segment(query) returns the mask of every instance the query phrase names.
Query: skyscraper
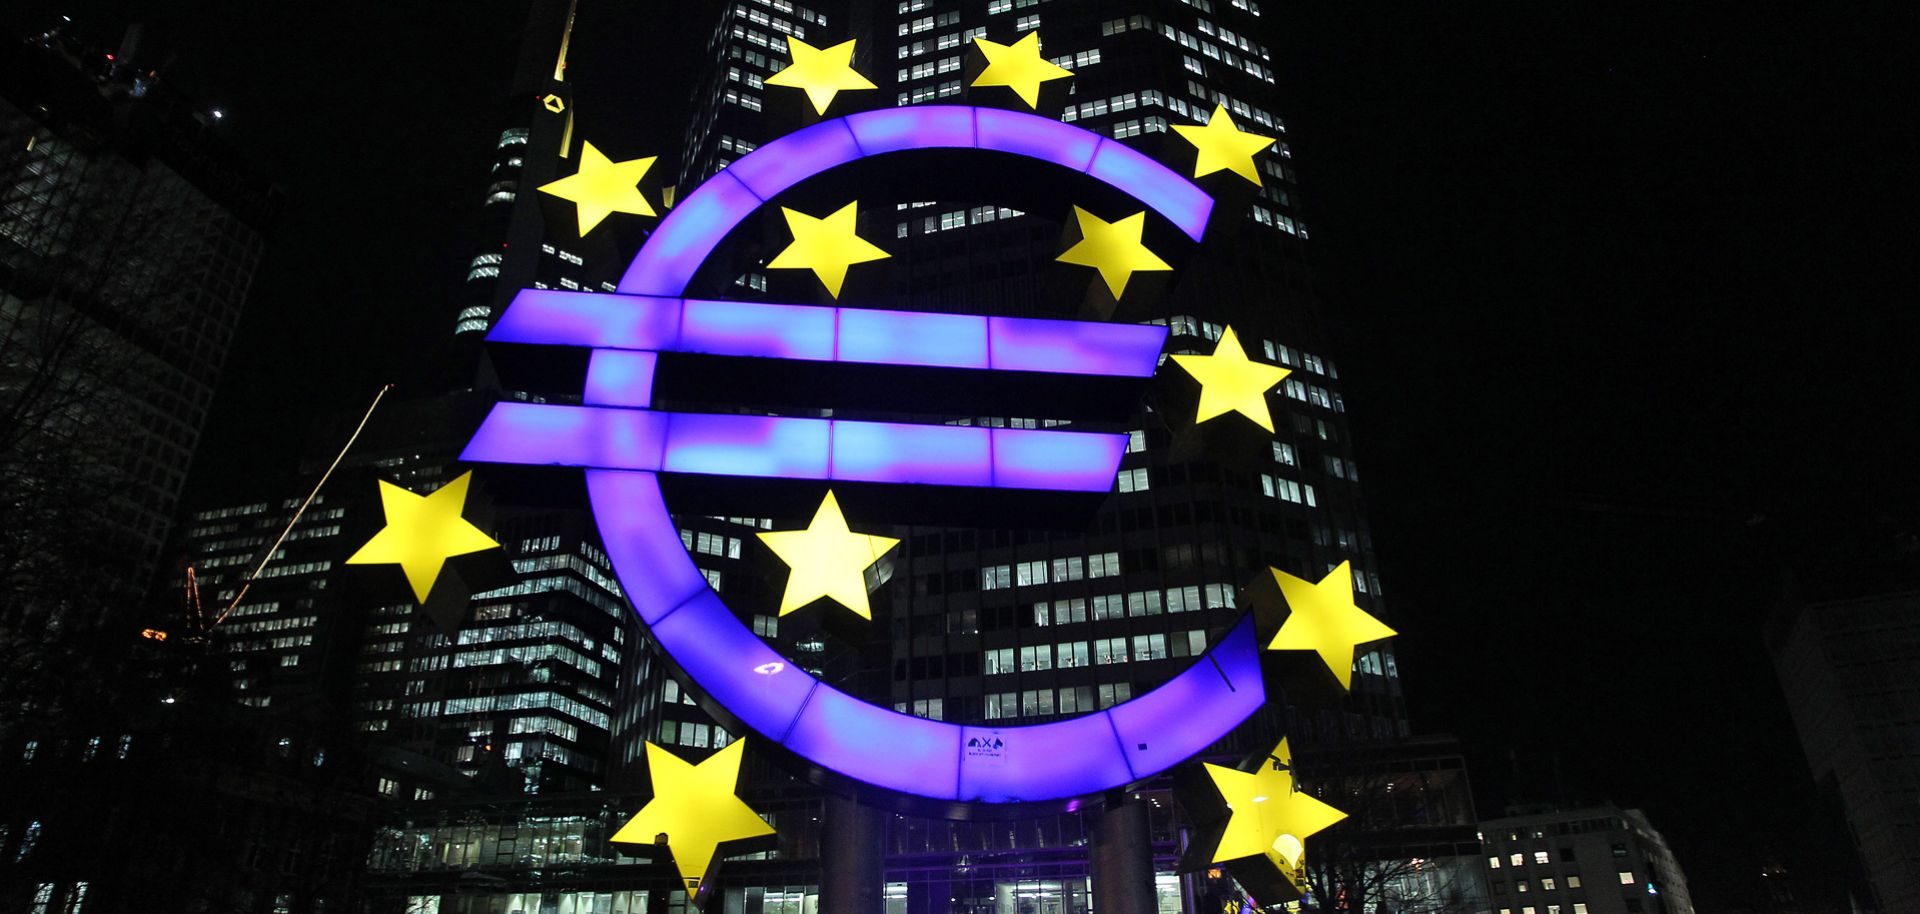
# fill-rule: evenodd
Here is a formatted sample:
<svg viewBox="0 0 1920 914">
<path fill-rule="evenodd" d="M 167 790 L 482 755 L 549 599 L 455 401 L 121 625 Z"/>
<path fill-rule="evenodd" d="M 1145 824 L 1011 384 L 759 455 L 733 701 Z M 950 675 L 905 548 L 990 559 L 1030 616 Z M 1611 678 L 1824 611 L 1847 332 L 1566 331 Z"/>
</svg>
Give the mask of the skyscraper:
<svg viewBox="0 0 1920 914">
<path fill-rule="evenodd" d="M 1920 749 L 1915 746 L 1912 721 L 1920 714 L 1920 696 L 1912 686 L 1920 677 L 1920 595 L 1890 588 L 1885 592 L 1790 608 L 1778 614 L 1769 627 L 1769 648 L 1800 740 L 1824 803 L 1841 810 L 1846 832 L 1834 836 L 1866 876 L 1864 888 L 1854 879 L 1852 859 L 1834 867 L 1856 906 L 1892 913 L 1920 904 Z M 1910 546 L 1907 555 L 1885 565 L 1900 568 L 1897 577 L 1858 559 L 1834 565 L 1856 590 L 1866 581 L 1910 587 Z"/>
<path fill-rule="evenodd" d="M 343 561 L 384 524 L 375 478 L 424 494 L 460 476 L 456 460 L 465 436 L 494 392 L 476 342 L 496 303 L 517 288 L 587 289 L 594 273 L 558 232 L 544 232 L 538 185 L 554 180 L 565 165 L 572 120 L 565 66 L 576 14 L 572 3 L 531 4 L 510 108 L 478 206 L 478 243 L 489 250 L 470 262 L 458 299 L 448 377 L 457 378 L 457 390 L 383 402 L 327 487 L 283 539 L 280 535 L 302 500 L 284 497 L 197 511 L 188 538 L 206 617 L 221 620 L 211 638 L 240 702 L 262 708 L 327 696 L 371 742 L 417 757 L 419 766 L 402 765 L 376 784 L 381 796 L 418 801 L 477 788 L 484 793 L 584 792 L 605 787 L 612 772 L 613 703 L 630 638 L 638 634 L 585 512 L 563 506 L 489 511 L 487 521 L 514 567 L 503 587 L 468 587 L 450 600 L 446 617 L 432 617 L 390 576 L 346 567 Z"/>
<path fill-rule="evenodd" d="M 13 626 L 26 633 L 92 632 L 130 604 L 151 585 L 222 366 L 279 200 L 278 190 L 252 172 L 218 136 L 219 109 L 199 106 L 176 90 L 139 50 L 136 28 L 117 49 L 95 47 L 75 37 L 68 22 L 37 36 L 13 39 L 0 64 L 0 308 L 0 595 L 10 608 L 0 640 L 13 642 Z"/>
</svg>

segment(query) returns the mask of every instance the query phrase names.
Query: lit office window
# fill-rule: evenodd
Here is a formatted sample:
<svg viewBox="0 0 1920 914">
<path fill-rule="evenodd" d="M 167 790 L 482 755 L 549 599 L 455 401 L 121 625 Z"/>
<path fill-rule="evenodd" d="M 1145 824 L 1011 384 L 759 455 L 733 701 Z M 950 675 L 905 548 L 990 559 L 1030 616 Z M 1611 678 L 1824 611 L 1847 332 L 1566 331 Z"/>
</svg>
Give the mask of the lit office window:
<svg viewBox="0 0 1920 914">
<path fill-rule="evenodd" d="M 1010 692 L 990 693 L 985 695 L 985 707 L 984 716 L 989 719 L 995 719 L 1013 717 L 1018 716 L 1017 694 Z"/>
<path fill-rule="evenodd" d="M 1091 579 L 1119 575 L 1121 570 L 1117 551 L 1088 556 L 1088 570 L 1087 577 Z"/>
<path fill-rule="evenodd" d="M 1056 645 L 1057 650 L 1058 666 L 1062 668 L 1082 668 L 1090 665 L 1090 657 L 1089 642 L 1081 641 L 1077 642 L 1067 642 Z"/>
<path fill-rule="evenodd" d="M 1133 636 L 1133 645 L 1134 659 L 1140 661 L 1163 659 L 1167 656 L 1165 636 L 1161 634 L 1150 634 Z"/>
<path fill-rule="evenodd" d="M 1041 671 L 1052 669 L 1053 663 L 1053 650 L 1051 645 L 1023 646 L 1019 650 L 1019 669 L 1024 672 Z"/>
<path fill-rule="evenodd" d="M 1029 690 L 1021 692 L 1021 716 L 1049 715 L 1054 713 L 1054 691 L 1049 688 L 1039 690 Z"/>
<path fill-rule="evenodd" d="M 1014 660 L 1014 652 L 1012 648 L 990 649 L 983 652 L 983 661 L 982 670 L 986 675 L 1009 674 L 1015 671 Z"/>
<path fill-rule="evenodd" d="M 1066 558 L 1052 560 L 1052 575 L 1054 580 L 1060 582 L 1081 580 L 1084 576 L 1084 561 L 1082 557 L 1075 556 Z"/>
<path fill-rule="evenodd" d="M 1065 600 L 1055 601 L 1053 607 L 1055 624 L 1063 624 L 1083 622 L 1087 621 L 1087 601 L 1083 598 L 1072 598 Z"/>
<path fill-rule="evenodd" d="M 1094 710 L 1094 689 L 1089 686 L 1060 688 L 1057 709 L 1061 714 L 1072 714 L 1088 712 Z"/>
</svg>

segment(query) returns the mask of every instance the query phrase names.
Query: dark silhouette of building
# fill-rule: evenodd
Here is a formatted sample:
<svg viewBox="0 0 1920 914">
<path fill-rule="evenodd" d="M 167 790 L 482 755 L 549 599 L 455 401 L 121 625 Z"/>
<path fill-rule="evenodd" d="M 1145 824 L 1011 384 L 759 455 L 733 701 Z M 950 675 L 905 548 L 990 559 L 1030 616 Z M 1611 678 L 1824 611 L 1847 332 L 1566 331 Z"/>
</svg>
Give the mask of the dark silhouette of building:
<svg viewBox="0 0 1920 914">
<path fill-rule="evenodd" d="M 122 643 L 138 630 L 129 610 L 153 583 L 209 406 L 280 195 L 222 142 L 217 129 L 221 112 L 186 99 L 140 51 L 135 28 L 116 49 L 90 45 L 63 22 L 43 33 L 0 43 L 0 350 L 0 605 L 0 638 L 15 658 L 0 677 L 0 721 L 53 710 L 74 682 L 87 679 L 100 642 Z"/>
<path fill-rule="evenodd" d="M 1844 824 L 1833 831 L 1852 859 L 1839 868 L 1853 902 L 1864 910 L 1901 911 L 1920 905 L 1920 750 L 1913 725 L 1920 711 L 1920 593 L 1906 589 L 1790 608 L 1776 615 L 1769 632 L 1769 648 L 1799 737 L 1824 803 L 1836 810 Z M 1852 878 L 1855 866 L 1864 871 L 1864 886 Z"/>
</svg>

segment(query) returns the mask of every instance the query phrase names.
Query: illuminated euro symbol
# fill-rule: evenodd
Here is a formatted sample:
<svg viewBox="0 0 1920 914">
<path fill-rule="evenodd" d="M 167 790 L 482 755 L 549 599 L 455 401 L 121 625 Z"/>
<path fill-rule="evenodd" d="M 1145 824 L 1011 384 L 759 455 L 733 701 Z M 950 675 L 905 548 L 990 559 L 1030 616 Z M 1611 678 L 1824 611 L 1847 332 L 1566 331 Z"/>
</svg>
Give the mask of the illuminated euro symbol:
<svg viewBox="0 0 1920 914">
<path fill-rule="evenodd" d="M 1068 124 L 1013 111 L 959 106 L 919 106 L 866 112 L 825 121 L 765 144 L 707 180 L 672 209 L 637 253 L 614 294 L 522 290 L 488 334 L 489 341 L 591 349 L 580 405 L 497 403 L 462 455 L 466 461 L 582 467 L 601 538 L 635 612 L 708 709 L 738 734 L 749 730 L 820 771 L 947 814 L 959 803 L 1062 803 L 1141 781 L 1216 743 L 1265 701 L 1252 617 L 1223 633 L 1205 655 L 1156 689 L 1080 717 L 1017 727 L 979 727 L 904 715 L 841 691 L 791 663 L 740 621 L 689 557 L 661 491 L 661 478 L 812 480 L 939 492 L 1103 493 L 1111 490 L 1127 436 L 1056 429 L 996 428 L 654 409 L 660 359 L 702 356 L 849 372 L 896 369 L 967 372 L 980 382 L 1028 376 L 1052 387 L 1083 379 L 1147 379 L 1154 373 L 1167 330 L 1152 326 L 697 299 L 685 296 L 695 274 L 727 235 L 779 193 L 816 174 L 871 156 L 929 148 L 1007 154 L 1060 166 L 1131 197 L 1197 242 L 1204 234 L 1214 201 L 1190 181 L 1124 144 Z"/>
</svg>

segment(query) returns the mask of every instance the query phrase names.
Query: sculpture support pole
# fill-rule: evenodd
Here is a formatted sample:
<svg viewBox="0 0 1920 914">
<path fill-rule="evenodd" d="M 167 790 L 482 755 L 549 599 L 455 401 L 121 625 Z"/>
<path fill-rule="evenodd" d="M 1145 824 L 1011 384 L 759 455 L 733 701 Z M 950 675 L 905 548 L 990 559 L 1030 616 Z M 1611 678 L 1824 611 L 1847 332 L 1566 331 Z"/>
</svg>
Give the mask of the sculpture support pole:
<svg viewBox="0 0 1920 914">
<path fill-rule="evenodd" d="M 1094 903 L 1100 914 L 1155 914 L 1156 904 L 1148 807 L 1145 803 L 1124 793 L 1117 793 L 1109 797 L 1101 810 L 1094 814 L 1089 853 Z"/>
<path fill-rule="evenodd" d="M 829 792 L 824 801 L 821 843 L 822 870 L 820 903 L 822 911 L 850 914 L 884 914 L 885 852 L 885 813 Z"/>
</svg>

